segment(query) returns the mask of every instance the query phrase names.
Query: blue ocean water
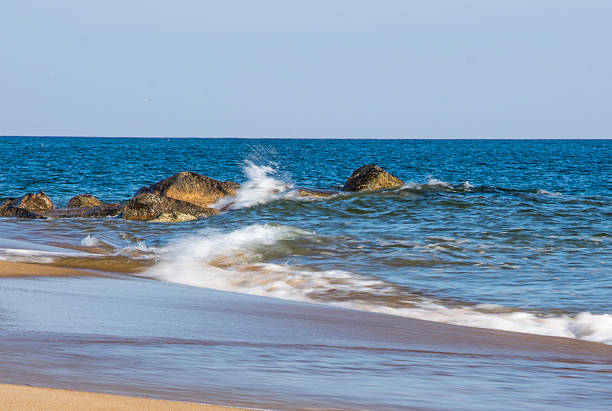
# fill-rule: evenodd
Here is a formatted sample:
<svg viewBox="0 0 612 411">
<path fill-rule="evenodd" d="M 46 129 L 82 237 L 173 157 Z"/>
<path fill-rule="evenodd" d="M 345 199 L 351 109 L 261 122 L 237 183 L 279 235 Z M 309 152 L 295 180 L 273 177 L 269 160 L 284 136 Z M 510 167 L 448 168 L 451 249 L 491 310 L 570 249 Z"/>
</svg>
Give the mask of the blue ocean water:
<svg viewBox="0 0 612 411">
<path fill-rule="evenodd" d="M 531 141 L 501 140 L 371 140 L 49 138 L 0 137 L 0 199 L 45 190 L 60 208 L 74 195 L 87 192 L 107 201 L 127 202 L 136 190 L 183 170 L 194 171 L 221 180 L 239 181 L 245 188 L 231 211 L 204 220 L 177 224 L 161 224 L 125 221 L 119 218 L 32 221 L 0 218 L 0 238 L 79 245 L 101 245 L 114 249 L 115 265 L 138 266 L 150 277 L 197 286 L 354 308 L 458 324 L 562 336 L 612 343 L 612 140 Z M 355 168 L 373 162 L 407 182 L 401 189 L 338 195 L 325 199 L 296 198 L 291 191 L 294 186 L 338 191 Z M 83 266 L 84 261 L 64 255 L 63 265 Z M 4 258 L 19 258 L 5 251 Z"/>
</svg>

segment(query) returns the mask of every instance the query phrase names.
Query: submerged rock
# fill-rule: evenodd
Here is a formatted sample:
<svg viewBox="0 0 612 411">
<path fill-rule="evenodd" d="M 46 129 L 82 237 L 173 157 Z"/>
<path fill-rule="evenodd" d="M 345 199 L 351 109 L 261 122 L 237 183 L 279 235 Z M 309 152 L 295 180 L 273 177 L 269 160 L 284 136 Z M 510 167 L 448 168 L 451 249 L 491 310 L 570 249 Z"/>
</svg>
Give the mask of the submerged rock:
<svg viewBox="0 0 612 411">
<path fill-rule="evenodd" d="M 402 180 L 392 175 L 376 165 L 372 164 L 368 164 L 361 167 L 354 171 L 345 184 L 342 191 L 355 191 L 375 190 L 398 187 L 405 184 Z"/>
<path fill-rule="evenodd" d="M 52 200 L 43 191 L 36 193 L 29 193 L 20 197 L 6 200 L 0 207 L 0 216 L 7 217 L 32 218 L 44 218 L 40 213 L 53 209 L 54 207 Z"/>
<path fill-rule="evenodd" d="M 191 216 L 191 219 L 205 218 L 218 213 L 218 210 L 211 208 L 206 208 L 198 206 L 192 203 L 145 192 L 137 195 L 128 203 L 123 212 L 123 218 L 129 220 L 147 221 L 159 219 L 159 222 L 172 219 L 172 212 L 176 214 L 176 221 L 185 221 L 186 216 Z"/>
<path fill-rule="evenodd" d="M 126 206 L 121 204 L 111 203 L 109 204 L 103 204 L 99 206 L 58 209 L 51 210 L 41 213 L 44 217 L 63 218 L 67 218 L 84 217 L 91 218 L 114 217 L 122 213 Z"/>
<path fill-rule="evenodd" d="M 327 198 L 339 193 L 335 191 L 328 191 L 318 190 L 301 187 L 298 187 L 294 189 L 298 197 L 304 197 L 323 198 Z"/>
<path fill-rule="evenodd" d="M 166 197 L 194 204 L 205 209 L 221 198 L 235 195 L 240 185 L 234 182 L 223 182 L 192 172 L 181 172 L 148 187 L 141 188 L 136 194 L 136 196 L 145 193 L 153 194 L 157 196 Z"/>
<path fill-rule="evenodd" d="M 80 194 L 70 199 L 68 203 L 68 208 L 94 207 L 102 206 L 104 204 L 99 199 L 94 196 L 90 194 Z"/>
</svg>

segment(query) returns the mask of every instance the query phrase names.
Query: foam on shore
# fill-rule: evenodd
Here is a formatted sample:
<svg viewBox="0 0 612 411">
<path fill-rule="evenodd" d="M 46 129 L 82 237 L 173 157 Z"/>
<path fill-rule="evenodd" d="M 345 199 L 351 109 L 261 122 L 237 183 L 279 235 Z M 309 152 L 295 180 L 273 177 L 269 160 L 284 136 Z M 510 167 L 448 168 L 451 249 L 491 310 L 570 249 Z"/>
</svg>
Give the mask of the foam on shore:
<svg viewBox="0 0 612 411">
<path fill-rule="evenodd" d="M 237 230 L 226 232 L 208 230 L 193 236 L 177 240 L 159 250 L 159 262 L 144 273 L 148 276 L 166 281 L 207 288 L 300 301 L 328 304 L 348 308 L 460 325 L 552 336 L 567 337 L 612 344 L 612 315 L 584 313 L 557 315 L 522 311 L 506 307 L 490 305 L 449 305 L 411 292 L 403 287 L 371 277 L 340 270 L 321 270 L 282 263 L 269 263 L 266 257 L 285 254 L 293 241 L 319 241 L 315 233 L 283 225 L 254 224 Z"/>
<path fill-rule="evenodd" d="M 81 257 L 92 256 L 92 254 L 86 252 L 58 247 L 26 241 L 0 238 L 0 261 L 27 262 L 32 262 L 47 263 L 52 262 L 54 258 L 61 257 Z"/>
</svg>

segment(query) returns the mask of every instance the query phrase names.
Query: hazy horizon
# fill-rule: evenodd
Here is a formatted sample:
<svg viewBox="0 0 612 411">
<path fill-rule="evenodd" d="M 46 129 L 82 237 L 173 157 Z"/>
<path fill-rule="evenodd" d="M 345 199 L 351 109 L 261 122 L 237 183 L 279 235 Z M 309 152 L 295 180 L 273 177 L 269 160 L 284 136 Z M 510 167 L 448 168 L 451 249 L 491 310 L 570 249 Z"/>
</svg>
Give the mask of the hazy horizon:
<svg viewBox="0 0 612 411">
<path fill-rule="evenodd" d="M 601 0 L 580 3 L 564 0 L 493 2 L 479 0 L 416 2 L 385 0 L 375 3 L 363 0 L 284 2 L 279 0 L 183 1 L 168 3 L 162 1 L 86 3 L 70 0 L 50 3 L 39 0 L 5 4 L 4 21 L 0 29 L 0 77 L 0 136 L 212 137 L 259 138 L 562 139 L 608 139 L 612 137 L 612 57 L 605 51 L 612 36 L 612 3 Z"/>
</svg>

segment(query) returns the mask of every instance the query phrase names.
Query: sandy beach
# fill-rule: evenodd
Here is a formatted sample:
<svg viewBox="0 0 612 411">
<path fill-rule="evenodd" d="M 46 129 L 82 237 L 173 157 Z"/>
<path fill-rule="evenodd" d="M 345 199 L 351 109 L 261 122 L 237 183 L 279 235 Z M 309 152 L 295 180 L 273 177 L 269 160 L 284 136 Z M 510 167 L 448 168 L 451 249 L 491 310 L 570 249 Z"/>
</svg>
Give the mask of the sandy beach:
<svg viewBox="0 0 612 411">
<path fill-rule="evenodd" d="M 176 402 L 105 394 L 83 392 L 45 388 L 0 384 L 0 408 L 14 411 L 37 410 L 57 411 L 84 410 L 99 411 L 112 409 L 117 410 L 124 410 L 145 409 L 154 411 L 173 410 L 180 411 L 184 410 L 219 411 L 225 411 L 238 410 L 238 408 L 226 407 L 211 405 Z"/>
</svg>

